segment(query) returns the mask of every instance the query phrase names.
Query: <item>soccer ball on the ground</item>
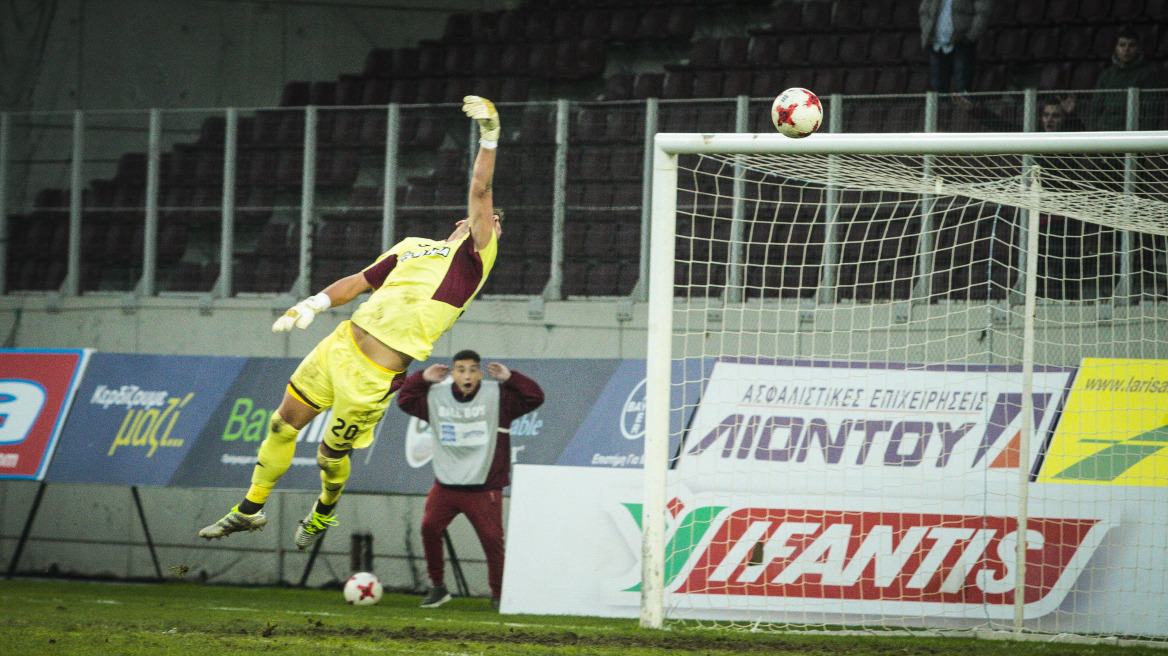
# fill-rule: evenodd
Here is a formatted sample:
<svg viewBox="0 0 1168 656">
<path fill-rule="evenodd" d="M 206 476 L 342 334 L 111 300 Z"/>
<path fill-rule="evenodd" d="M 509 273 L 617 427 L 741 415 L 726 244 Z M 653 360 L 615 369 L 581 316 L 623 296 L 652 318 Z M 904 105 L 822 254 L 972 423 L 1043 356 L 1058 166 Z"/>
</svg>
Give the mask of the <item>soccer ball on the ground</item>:
<svg viewBox="0 0 1168 656">
<path fill-rule="evenodd" d="M 823 116 L 822 107 L 818 98 L 815 94 L 803 88 L 795 87 L 786 90 L 773 101 L 771 112 L 772 120 L 777 130 L 783 135 L 793 138 L 802 138 L 814 133 L 820 126 Z"/>
<path fill-rule="evenodd" d="M 371 605 L 376 604 L 380 601 L 383 591 L 382 585 L 379 580 L 374 574 L 366 572 L 359 572 L 350 577 L 345 584 L 343 591 L 344 597 L 349 605 Z"/>
</svg>

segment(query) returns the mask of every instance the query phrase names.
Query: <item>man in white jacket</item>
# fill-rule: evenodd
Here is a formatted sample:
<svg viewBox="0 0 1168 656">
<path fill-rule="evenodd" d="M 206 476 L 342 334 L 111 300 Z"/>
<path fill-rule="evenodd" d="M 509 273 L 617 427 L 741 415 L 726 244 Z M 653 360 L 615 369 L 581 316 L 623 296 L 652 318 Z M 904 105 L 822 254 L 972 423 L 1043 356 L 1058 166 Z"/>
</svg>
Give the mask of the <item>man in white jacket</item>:
<svg viewBox="0 0 1168 656">
<path fill-rule="evenodd" d="M 922 0 L 919 7 L 922 46 L 930 55 L 930 78 L 932 90 L 941 93 L 968 93 L 972 88 L 977 42 L 986 30 L 993 0 Z"/>
</svg>

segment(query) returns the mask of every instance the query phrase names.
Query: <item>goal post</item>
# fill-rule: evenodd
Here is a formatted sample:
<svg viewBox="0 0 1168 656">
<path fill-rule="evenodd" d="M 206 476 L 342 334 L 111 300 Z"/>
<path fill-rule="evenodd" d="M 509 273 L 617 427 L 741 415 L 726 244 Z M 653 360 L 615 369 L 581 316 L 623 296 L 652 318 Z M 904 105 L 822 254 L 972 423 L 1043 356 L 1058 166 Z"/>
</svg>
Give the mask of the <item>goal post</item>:
<svg viewBox="0 0 1168 656">
<path fill-rule="evenodd" d="M 1071 424 L 1106 421 L 1115 408 L 1082 409 L 1083 400 L 1113 403 L 1114 397 L 1078 389 L 1087 373 L 1153 372 L 1141 393 L 1162 395 L 1134 411 L 1147 425 L 1168 402 L 1168 134 L 1162 132 L 821 134 L 797 141 L 778 134 L 656 134 L 652 169 L 642 550 L 641 625 L 654 628 L 676 620 L 752 628 L 821 629 L 840 626 L 1124 634 L 1165 641 L 1168 610 L 1143 623 L 1080 607 L 1108 608 L 1112 593 L 1130 592 L 1145 603 L 1165 602 L 1138 580 L 1108 592 L 1143 549 L 1168 556 L 1164 546 L 1140 541 L 1148 522 L 1132 515 L 1134 503 L 1168 511 L 1168 464 L 1158 465 L 1157 427 L 1115 426 L 1111 434 L 1076 439 Z M 1077 473 L 1103 457 L 1083 444 L 1121 445 L 1131 466 L 1108 481 Z M 673 390 L 698 383 L 699 401 L 687 407 Z M 1168 583 L 1167 567 L 1149 578 Z"/>
</svg>

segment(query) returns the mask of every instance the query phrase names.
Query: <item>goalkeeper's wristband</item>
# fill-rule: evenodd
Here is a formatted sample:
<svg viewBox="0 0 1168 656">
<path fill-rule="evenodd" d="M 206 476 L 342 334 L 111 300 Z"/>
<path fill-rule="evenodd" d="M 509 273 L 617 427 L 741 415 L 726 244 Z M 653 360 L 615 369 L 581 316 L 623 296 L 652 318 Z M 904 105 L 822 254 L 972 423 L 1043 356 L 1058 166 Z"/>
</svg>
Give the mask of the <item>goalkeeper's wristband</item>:
<svg viewBox="0 0 1168 656">
<path fill-rule="evenodd" d="M 496 149 L 498 144 L 498 140 L 490 140 L 480 139 L 480 146 L 487 149 Z"/>
<path fill-rule="evenodd" d="M 322 292 L 306 300 L 306 304 L 318 313 L 322 312 L 332 307 L 332 298 L 323 292 Z"/>
</svg>

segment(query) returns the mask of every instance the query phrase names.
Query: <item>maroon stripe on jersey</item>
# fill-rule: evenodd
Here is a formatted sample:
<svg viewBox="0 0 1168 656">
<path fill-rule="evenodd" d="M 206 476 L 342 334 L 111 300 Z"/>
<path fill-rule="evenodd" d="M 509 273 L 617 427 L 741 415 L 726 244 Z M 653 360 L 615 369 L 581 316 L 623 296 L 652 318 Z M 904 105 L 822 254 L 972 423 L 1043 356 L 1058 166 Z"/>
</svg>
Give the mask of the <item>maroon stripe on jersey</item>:
<svg viewBox="0 0 1168 656">
<path fill-rule="evenodd" d="M 454 254 L 447 273 L 444 279 L 435 292 L 431 299 L 459 308 L 465 305 L 477 289 L 483 278 L 483 264 L 480 254 L 474 250 L 474 240 L 468 236 Z"/>
<path fill-rule="evenodd" d="M 391 271 L 395 268 L 397 261 L 397 254 L 389 256 L 378 262 L 364 271 L 364 276 L 367 282 L 375 289 L 380 288 Z"/>
</svg>

